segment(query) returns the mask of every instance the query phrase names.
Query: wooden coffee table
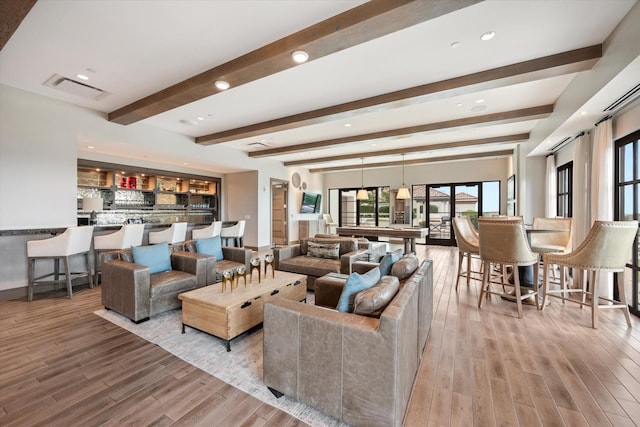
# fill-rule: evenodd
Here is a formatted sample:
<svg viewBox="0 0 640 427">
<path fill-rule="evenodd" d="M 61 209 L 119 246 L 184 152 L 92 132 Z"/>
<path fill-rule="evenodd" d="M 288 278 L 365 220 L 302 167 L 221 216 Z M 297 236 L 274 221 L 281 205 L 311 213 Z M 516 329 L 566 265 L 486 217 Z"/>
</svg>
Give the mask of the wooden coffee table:
<svg viewBox="0 0 640 427">
<path fill-rule="evenodd" d="M 220 338 L 226 341 L 227 351 L 231 351 L 230 343 L 232 339 L 263 322 L 263 308 L 265 302 L 278 297 L 299 301 L 306 300 L 306 276 L 276 270 L 274 278 L 269 275 L 258 283 L 257 275 L 251 280 L 248 276 L 246 288 L 242 276 L 235 290 L 231 291 L 229 284 L 223 294 L 220 283 L 180 294 L 178 298 L 182 301 L 182 333 L 185 333 L 185 326 L 189 326 Z"/>
</svg>

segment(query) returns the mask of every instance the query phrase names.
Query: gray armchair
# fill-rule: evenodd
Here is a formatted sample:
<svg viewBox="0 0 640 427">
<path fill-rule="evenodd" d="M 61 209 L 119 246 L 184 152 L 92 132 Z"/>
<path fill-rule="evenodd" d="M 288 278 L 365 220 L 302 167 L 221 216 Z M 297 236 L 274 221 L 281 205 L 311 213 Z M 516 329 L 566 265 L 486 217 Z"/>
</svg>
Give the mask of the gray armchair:
<svg viewBox="0 0 640 427">
<path fill-rule="evenodd" d="M 181 302 L 178 298 L 178 294 L 204 286 L 206 282 L 206 270 L 207 256 L 185 252 L 171 254 L 171 266 L 173 270 L 150 274 L 149 267 L 134 263 L 131 250 L 123 250 L 103 253 L 102 288 L 102 303 L 106 309 L 115 311 L 129 318 L 137 324 L 147 320 L 152 316 L 173 309 L 181 307 Z"/>
</svg>

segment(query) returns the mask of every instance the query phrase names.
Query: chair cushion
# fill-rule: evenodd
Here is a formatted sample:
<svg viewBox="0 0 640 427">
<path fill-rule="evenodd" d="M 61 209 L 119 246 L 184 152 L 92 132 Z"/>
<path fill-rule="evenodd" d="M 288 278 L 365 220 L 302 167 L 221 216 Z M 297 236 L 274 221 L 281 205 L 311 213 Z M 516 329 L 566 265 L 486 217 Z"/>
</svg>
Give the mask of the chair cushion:
<svg viewBox="0 0 640 427">
<path fill-rule="evenodd" d="M 221 241 L 221 237 L 222 236 L 218 235 L 210 238 L 195 239 L 195 243 L 197 251 L 197 253 L 214 256 L 218 260 L 223 260 L 224 258 Z"/>
<path fill-rule="evenodd" d="M 171 261 L 169 248 L 167 242 L 154 245 L 142 246 L 135 246 L 131 248 L 134 263 L 149 267 L 150 274 L 172 270 Z"/>
<path fill-rule="evenodd" d="M 379 267 L 381 276 L 385 276 L 390 275 L 393 264 L 399 260 L 401 256 L 399 252 L 395 251 L 386 254 L 380 262 Z"/>
<path fill-rule="evenodd" d="M 335 259 L 339 259 L 339 253 L 340 243 L 317 243 L 309 241 L 307 247 L 307 256 L 312 257 L 318 258 Z"/>
<path fill-rule="evenodd" d="M 344 285 L 336 310 L 343 312 L 353 312 L 355 296 L 359 292 L 374 286 L 380 278 L 380 268 L 374 268 L 366 273 L 361 275 L 357 273 L 350 274 Z"/>
<path fill-rule="evenodd" d="M 393 276 L 383 276 L 375 285 L 370 288 L 357 293 L 354 302 L 354 313 L 368 316 L 379 317 L 386 307 L 396 295 L 399 289 L 399 281 L 397 277 Z"/>
<path fill-rule="evenodd" d="M 391 269 L 391 275 L 397 277 L 401 281 L 402 281 L 411 276 L 416 269 L 417 269 L 419 265 L 419 261 L 417 257 L 413 254 L 409 254 L 402 257 L 401 259 L 394 263 Z"/>
</svg>

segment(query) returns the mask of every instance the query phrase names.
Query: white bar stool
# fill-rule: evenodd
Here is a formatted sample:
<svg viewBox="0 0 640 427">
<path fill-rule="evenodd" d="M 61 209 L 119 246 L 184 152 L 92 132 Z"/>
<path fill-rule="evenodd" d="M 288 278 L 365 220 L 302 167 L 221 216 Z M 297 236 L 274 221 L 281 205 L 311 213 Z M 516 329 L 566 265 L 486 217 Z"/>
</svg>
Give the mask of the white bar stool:
<svg viewBox="0 0 640 427">
<path fill-rule="evenodd" d="M 156 232 L 149 232 L 148 239 L 150 244 L 154 244 L 166 242 L 169 244 L 172 244 L 184 242 L 186 240 L 187 222 L 179 222 L 178 223 L 174 223 L 168 228 L 164 230 Z"/>
<path fill-rule="evenodd" d="M 245 220 L 240 220 L 236 225 L 229 227 L 225 227 L 221 229 L 221 237 L 225 243 L 223 244 L 228 247 L 228 239 L 233 239 L 234 246 L 240 247 L 244 247 L 243 239 L 245 227 Z"/>
<path fill-rule="evenodd" d="M 94 244 L 94 256 L 95 272 L 94 283 L 98 285 L 101 271 L 102 260 L 101 257 L 103 251 L 126 249 L 132 246 L 140 246 L 142 243 L 145 224 L 125 224 L 116 232 L 106 235 L 95 236 L 93 240 Z"/>
<path fill-rule="evenodd" d="M 64 233 L 48 239 L 29 241 L 27 243 L 28 269 L 28 301 L 32 301 L 33 297 L 33 288 L 35 284 L 52 283 L 67 283 L 68 297 L 72 298 L 72 276 L 80 277 L 87 276 L 89 281 L 89 286 L 93 289 L 93 284 L 91 272 L 90 257 L 91 242 L 93 234 L 93 226 L 83 226 L 81 227 L 70 227 Z M 44 259 L 54 259 L 54 271 L 37 277 L 35 275 L 35 268 L 36 260 L 41 260 Z M 75 255 L 83 255 L 85 259 L 86 271 L 76 272 L 70 271 L 70 258 Z M 64 263 L 64 269 L 65 279 L 60 281 L 59 261 L 62 259 Z M 54 276 L 54 280 L 43 280 L 51 276 Z"/>
<path fill-rule="evenodd" d="M 222 226 L 222 221 L 214 221 L 211 225 L 201 229 L 196 229 L 192 230 L 192 239 L 208 238 L 220 235 Z"/>
</svg>

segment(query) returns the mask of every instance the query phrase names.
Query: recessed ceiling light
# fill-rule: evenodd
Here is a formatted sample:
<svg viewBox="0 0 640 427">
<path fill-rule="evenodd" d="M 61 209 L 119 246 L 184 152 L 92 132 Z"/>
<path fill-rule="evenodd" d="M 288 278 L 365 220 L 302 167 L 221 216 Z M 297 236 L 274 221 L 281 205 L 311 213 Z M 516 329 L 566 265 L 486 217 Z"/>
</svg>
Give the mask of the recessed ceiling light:
<svg viewBox="0 0 640 427">
<path fill-rule="evenodd" d="M 93 149 L 96 147 L 94 146 L 87 146 L 88 149 Z"/>
<path fill-rule="evenodd" d="M 347 123 L 343 126 L 347 127 L 351 127 L 352 125 L 349 123 Z"/>
<path fill-rule="evenodd" d="M 183 165 L 189 165 L 189 163 L 187 162 L 183 162 Z"/>
<path fill-rule="evenodd" d="M 296 51 L 292 53 L 292 59 L 297 63 L 303 63 L 307 61 L 309 57 L 308 53 L 304 51 Z"/>
<path fill-rule="evenodd" d="M 197 117 L 197 120 L 203 121 L 205 119 L 202 117 Z"/>
<path fill-rule="evenodd" d="M 582 110 L 581 115 L 586 115 L 587 113 L 587 111 L 583 111 Z"/>
<path fill-rule="evenodd" d="M 452 42 L 450 45 L 450 47 L 456 49 L 454 48 L 458 48 L 461 44 L 462 43 L 455 41 L 457 42 Z"/>
<path fill-rule="evenodd" d="M 486 101 L 485 100 L 485 99 L 480 98 L 480 99 L 475 100 L 476 105 L 477 104 L 480 104 Z"/>
<path fill-rule="evenodd" d="M 230 86 L 231 85 L 227 82 L 222 80 L 219 80 L 215 82 L 215 86 L 220 90 L 227 90 Z"/>
<path fill-rule="evenodd" d="M 461 103 L 458 103 L 457 102 L 456 107 L 460 107 L 464 104 Z"/>
<path fill-rule="evenodd" d="M 488 107 L 485 105 L 478 105 L 471 108 L 472 113 L 473 112 L 477 112 L 485 110 Z"/>
<path fill-rule="evenodd" d="M 486 41 L 491 39 L 495 36 L 495 32 L 491 31 L 484 33 L 481 37 L 480 36 L 481 40 Z"/>
<path fill-rule="evenodd" d="M 82 74 L 78 74 L 75 76 L 79 79 L 84 80 L 86 80 L 84 81 L 89 80 L 89 77 L 86 75 Z"/>
</svg>

